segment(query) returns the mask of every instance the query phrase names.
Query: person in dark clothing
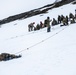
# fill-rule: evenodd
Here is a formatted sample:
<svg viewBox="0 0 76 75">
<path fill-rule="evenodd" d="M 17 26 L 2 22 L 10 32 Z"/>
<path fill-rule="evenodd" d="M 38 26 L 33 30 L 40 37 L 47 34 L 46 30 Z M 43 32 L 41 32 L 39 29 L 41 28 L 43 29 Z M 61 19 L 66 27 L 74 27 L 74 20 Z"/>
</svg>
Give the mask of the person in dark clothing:
<svg viewBox="0 0 76 75">
<path fill-rule="evenodd" d="M 56 20 L 54 19 L 56 18 L 53 18 L 52 25 L 53 26 L 58 24 Z"/>
<path fill-rule="evenodd" d="M 61 22 L 61 17 L 62 16 L 58 15 L 58 24 L 62 23 Z"/>
<path fill-rule="evenodd" d="M 74 16 L 71 12 L 69 15 L 69 19 L 73 19 L 74 17 Z"/>
<path fill-rule="evenodd" d="M 37 23 L 36 30 L 40 30 L 40 25 L 38 24 Z"/>
<path fill-rule="evenodd" d="M 41 22 L 43 21 L 40 21 L 40 28 L 43 28 L 44 26 L 45 25 Z"/>
<path fill-rule="evenodd" d="M 44 27 L 47 27 L 47 20 L 48 19 L 44 20 Z"/>
<path fill-rule="evenodd" d="M 66 25 L 68 25 L 68 20 L 69 22 L 68 17 L 68 16 L 66 16 Z"/>
<path fill-rule="evenodd" d="M 64 18 L 65 18 L 62 14 L 61 16 L 61 21 L 62 23 Z"/>
</svg>

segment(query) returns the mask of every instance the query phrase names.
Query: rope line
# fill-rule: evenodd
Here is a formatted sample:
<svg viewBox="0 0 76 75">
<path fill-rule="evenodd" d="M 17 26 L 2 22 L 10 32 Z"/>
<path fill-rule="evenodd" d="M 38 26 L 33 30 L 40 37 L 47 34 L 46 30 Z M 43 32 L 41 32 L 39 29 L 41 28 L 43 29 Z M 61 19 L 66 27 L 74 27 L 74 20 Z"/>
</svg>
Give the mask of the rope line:
<svg viewBox="0 0 76 75">
<path fill-rule="evenodd" d="M 35 33 L 39 33 L 35 31 L 32 31 L 26 34 L 18 35 L 16 35 L 16 36 L 5 39 L 6 40 L 14 39 L 20 37 L 30 35 Z M 40 32 L 44 31 L 46 30 L 42 30 L 42 28 Z"/>
<path fill-rule="evenodd" d="M 39 32 L 33 31 L 33 32 L 29 32 L 29 33 L 16 36 L 5 39 L 6 40 L 15 39 L 16 38 L 25 36 L 37 33 Z M 43 30 L 39 31 L 42 32 L 42 31 Z M 43 31 L 45 31 L 44 29 Z"/>
<path fill-rule="evenodd" d="M 17 54 L 30 49 L 31 48 L 40 44 L 43 42 L 44 42 L 49 39 L 56 35 L 62 31 L 66 28 L 68 27 L 66 27 L 61 30 L 52 35 L 45 39 L 29 47 L 27 47 L 27 48 L 15 53 L 16 54 Z"/>
</svg>

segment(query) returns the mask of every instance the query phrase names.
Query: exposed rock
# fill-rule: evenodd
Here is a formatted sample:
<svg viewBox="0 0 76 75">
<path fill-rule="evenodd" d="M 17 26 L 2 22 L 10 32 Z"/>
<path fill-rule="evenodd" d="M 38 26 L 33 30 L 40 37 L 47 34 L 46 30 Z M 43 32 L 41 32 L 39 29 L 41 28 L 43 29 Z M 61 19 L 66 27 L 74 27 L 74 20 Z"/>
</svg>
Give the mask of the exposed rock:
<svg viewBox="0 0 76 75">
<path fill-rule="evenodd" d="M 61 6 L 69 3 L 74 1 L 76 0 L 61 0 L 63 1 L 52 3 L 54 4 L 49 4 L 44 6 L 40 8 L 34 9 L 23 13 L 11 16 L 8 17 L 4 19 L 0 20 L 0 25 L 14 21 L 19 19 L 23 19 L 34 16 L 40 14 L 47 13 L 48 10 Z M 74 5 L 76 3 L 75 1 Z"/>
</svg>

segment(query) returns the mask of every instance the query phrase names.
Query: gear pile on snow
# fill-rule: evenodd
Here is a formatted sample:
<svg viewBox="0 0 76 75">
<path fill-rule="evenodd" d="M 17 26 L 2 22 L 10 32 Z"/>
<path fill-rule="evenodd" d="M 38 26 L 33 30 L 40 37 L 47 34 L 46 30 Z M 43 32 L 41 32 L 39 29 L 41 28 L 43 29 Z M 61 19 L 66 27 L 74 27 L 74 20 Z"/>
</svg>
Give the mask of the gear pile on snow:
<svg viewBox="0 0 76 75">
<path fill-rule="evenodd" d="M 0 61 L 7 61 L 13 59 L 22 57 L 20 56 L 22 55 L 18 55 L 6 53 L 1 53 L 0 56 Z"/>
</svg>

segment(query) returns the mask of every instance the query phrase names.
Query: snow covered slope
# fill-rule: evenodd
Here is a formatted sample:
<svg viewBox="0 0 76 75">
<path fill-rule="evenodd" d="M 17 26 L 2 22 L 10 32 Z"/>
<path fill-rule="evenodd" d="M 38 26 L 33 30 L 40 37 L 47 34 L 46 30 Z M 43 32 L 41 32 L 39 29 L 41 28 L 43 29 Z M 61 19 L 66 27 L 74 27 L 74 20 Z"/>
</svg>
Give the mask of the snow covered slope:
<svg viewBox="0 0 76 75">
<path fill-rule="evenodd" d="M 76 24 L 70 24 L 69 26 L 65 26 L 61 27 L 59 25 L 57 26 L 52 27 L 52 28 L 51 32 L 48 33 L 46 32 L 47 28 L 42 29 L 38 31 L 36 31 L 28 32 L 28 24 L 31 22 L 36 22 L 35 24 L 39 23 L 40 21 L 44 21 L 44 18 L 45 20 L 47 16 L 50 16 L 51 20 L 53 18 L 57 18 L 58 14 L 63 14 L 64 16 L 69 14 L 71 11 L 74 15 L 75 12 L 74 12 L 76 5 L 69 4 L 49 11 L 48 12 L 50 13 L 45 14 L 42 16 L 38 15 L 30 18 L 28 18 L 24 20 L 19 20 L 9 23 L 2 25 L 0 29 L 0 53 L 6 52 L 14 54 L 22 54 L 22 58 L 16 59 L 14 59 L 9 61 L 3 62 L 5 61 L 0 62 L 0 74 L 3 75 L 76 75 L 76 34 L 75 36 L 76 30 Z"/>
</svg>

